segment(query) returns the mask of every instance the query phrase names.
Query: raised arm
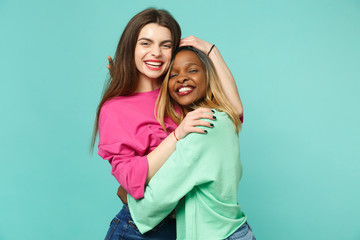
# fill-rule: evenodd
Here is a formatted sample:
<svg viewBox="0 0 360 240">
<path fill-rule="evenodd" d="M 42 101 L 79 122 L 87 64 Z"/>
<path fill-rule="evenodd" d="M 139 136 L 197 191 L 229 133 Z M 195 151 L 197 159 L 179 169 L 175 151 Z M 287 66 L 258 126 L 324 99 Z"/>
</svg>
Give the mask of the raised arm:
<svg viewBox="0 0 360 240">
<path fill-rule="evenodd" d="M 226 64 L 219 51 L 215 45 L 212 49 L 213 44 L 207 42 L 194 36 L 190 36 L 181 40 L 180 46 L 192 46 L 200 50 L 206 54 L 210 53 L 209 54 L 210 59 L 213 61 L 216 70 L 222 87 L 225 94 L 232 105 L 238 113 L 241 119 L 243 118 L 243 108 L 237 88 L 235 80 L 230 70 Z M 212 47 L 211 53 L 209 52 Z"/>
</svg>

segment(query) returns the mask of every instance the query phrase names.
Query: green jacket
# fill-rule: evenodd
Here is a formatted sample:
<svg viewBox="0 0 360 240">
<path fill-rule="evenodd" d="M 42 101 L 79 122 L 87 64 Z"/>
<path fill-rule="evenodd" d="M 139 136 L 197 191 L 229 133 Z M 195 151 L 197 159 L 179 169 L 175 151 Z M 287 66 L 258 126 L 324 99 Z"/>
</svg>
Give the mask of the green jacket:
<svg viewBox="0 0 360 240">
<path fill-rule="evenodd" d="M 237 202 L 238 186 L 242 173 L 238 137 L 235 131 L 233 123 L 226 113 L 215 111 L 216 120 L 212 121 L 214 128 L 207 128 L 208 134 L 191 133 L 177 143 L 176 150 L 153 177 L 145 189 L 144 198 L 137 200 L 128 195 L 128 202 L 131 215 L 140 232 L 144 233 L 152 229 L 159 223 L 176 207 L 177 239 L 223 239 L 228 237 L 240 227 L 246 220 L 246 216 Z"/>
</svg>

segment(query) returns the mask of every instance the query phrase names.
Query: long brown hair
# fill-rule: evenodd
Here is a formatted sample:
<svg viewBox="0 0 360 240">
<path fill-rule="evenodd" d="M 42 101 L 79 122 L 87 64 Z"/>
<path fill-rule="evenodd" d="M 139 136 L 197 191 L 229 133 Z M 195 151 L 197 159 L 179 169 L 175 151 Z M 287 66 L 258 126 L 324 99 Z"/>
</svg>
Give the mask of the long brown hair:
<svg viewBox="0 0 360 240">
<path fill-rule="evenodd" d="M 97 112 L 94 124 L 90 148 L 91 153 L 94 147 L 96 138 L 98 131 L 98 125 L 101 108 L 106 101 L 114 97 L 121 96 L 126 96 L 134 93 L 138 84 L 138 74 L 134 59 L 134 52 L 138 36 L 142 28 L 149 23 L 155 23 L 167 28 L 170 30 L 172 38 L 172 48 L 173 54 L 178 47 L 181 35 L 181 30 L 179 25 L 169 12 L 160 9 L 150 8 L 144 10 L 133 17 L 129 22 L 125 28 L 118 44 L 114 59 L 113 58 L 114 64 L 110 76 L 104 87 L 102 98 L 97 108 Z"/>
<path fill-rule="evenodd" d="M 174 55 L 167 74 L 161 86 L 160 92 L 156 103 L 155 112 L 156 117 L 165 132 L 167 131 L 164 122 L 164 118 L 168 116 L 176 123 L 179 125 L 185 116 L 185 108 L 174 101 L 171 97 L 168 88 L 169 77 L 174 63 L 175 55 L 181 51 L 191 51 L 196 54 L 203 64 L 206 75 L 206 91 L 205 96 L 202 100 L 195 103 L 191 108 L 195 109 L 199 107 L 214 108 L 227 113 L 231 120 L 233 121 L 236 133 L 238 133 L 241 128 L 241 122 L 239 116 L 225 95 L 220 84 L 214 65 L 209 57 L 201 51 L 193 47 L 188 46 L 179 48 Z M 176 111 L 176 106 L 181 112 Z"/>
</svg>

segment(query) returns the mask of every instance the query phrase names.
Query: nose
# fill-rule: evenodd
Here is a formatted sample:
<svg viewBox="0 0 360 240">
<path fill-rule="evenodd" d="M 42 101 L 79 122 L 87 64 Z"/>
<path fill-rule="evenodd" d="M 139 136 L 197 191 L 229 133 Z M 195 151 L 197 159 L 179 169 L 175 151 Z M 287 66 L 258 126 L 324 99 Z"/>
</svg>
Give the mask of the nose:
<svg viewBox="0 0 360 240">
<path fill-rule="evenodd" d="M 156 57 L 159 57 L 161 54 L 161 48 L 159 46 L 153 45 L 153 46 L 151 50 L 151 54 Z"/>
<path fill-rule="evenodd" d="M 177 82 L 182 84 L 183 83 L 189 80 L 187 76 L 185 75 L 181 75 L 177 78 Z"/>
</svg>

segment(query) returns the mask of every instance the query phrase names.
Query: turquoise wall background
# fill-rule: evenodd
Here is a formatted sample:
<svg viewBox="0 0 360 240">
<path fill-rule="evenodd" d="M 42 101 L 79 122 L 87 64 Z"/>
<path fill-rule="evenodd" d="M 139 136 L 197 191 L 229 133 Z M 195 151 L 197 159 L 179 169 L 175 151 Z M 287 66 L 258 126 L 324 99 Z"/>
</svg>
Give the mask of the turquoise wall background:
<svg viewBox="0 0 360 240">
<path fill-rule="evenodd" d="M 93 1 L 0 0 L 0 99 L 1 109 L 0 160 L 0 240 L 23 239 L 103 239 L 112 218 L 122 206 L 116 195 L 117 183 L 110 173 L 110 165 L 95 154 L 89 155 L 89 144 L 95 111 L 107 73 L 107 55 L 113 55 L 121 33 L 129 19 L 139 11 L 152 6 L 169 10 L 182 26 L 183 36 L 194 35 L 216 44 L 234 74 L 244 106 L 245 122 L 240 137 L 244 175 L 240 185 L 239 200 L 258 239 L 282 240 L 325 239 L 360 239 L 360 192 L 357 185 L 360 181 L 360 113 L 359 109 L 360 71 L 360 0 L 287 1 L 283 0 L 201 1 L 171 1 L 161 0 L 123 1 L 115 0 Z"/>
</svg>

